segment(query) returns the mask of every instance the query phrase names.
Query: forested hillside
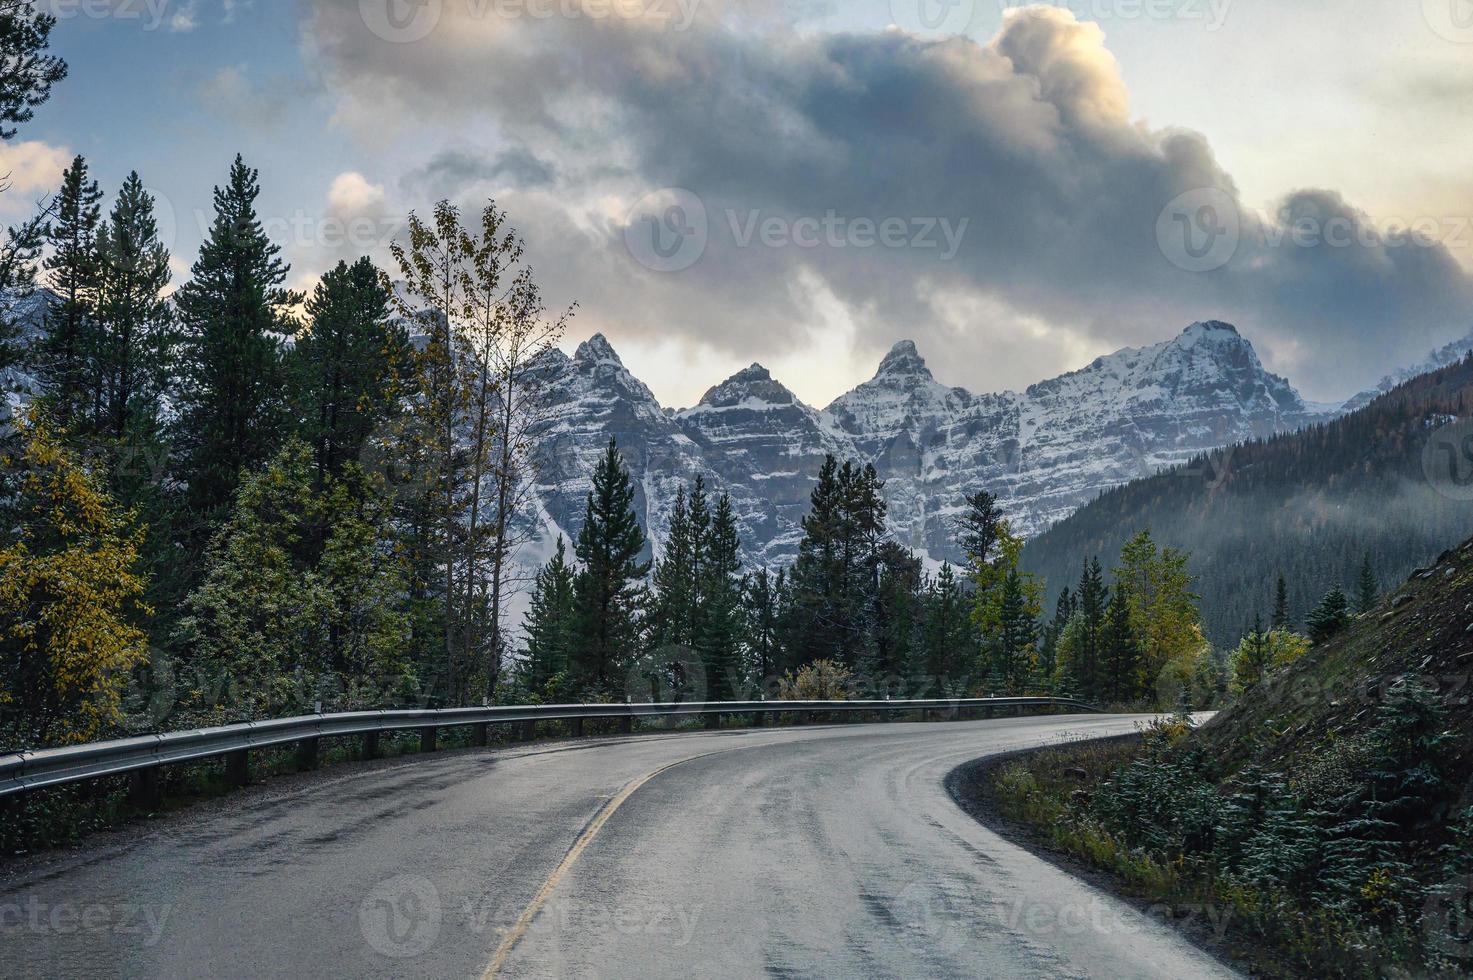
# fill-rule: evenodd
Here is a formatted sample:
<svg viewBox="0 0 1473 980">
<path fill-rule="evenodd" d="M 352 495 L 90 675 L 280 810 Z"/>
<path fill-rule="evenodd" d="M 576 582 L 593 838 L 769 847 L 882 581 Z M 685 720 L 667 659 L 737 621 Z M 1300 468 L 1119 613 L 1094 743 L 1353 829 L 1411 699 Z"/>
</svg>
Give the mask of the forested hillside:
<svg viewBox="0 0 1473 980">
<path fill-rule="evenodd" d="M 1358 582 L 1366 556 L 1379 583 L 1394 582 L 1473 531 L 1473 360 L 1465 360 L 1405 383 L 1351 415 L 1292 434 L 1246 443 L 1109 492 L 1027 544 L 1022 566 L 1046 579 L 1050 596 L 1077 578 L 1080 555 L 1114 555 L 1138 530 L 1149 527 L 1158 543 L 1190 553 L 1207 636 L 1220 646 L 1234 642 L 1260 614 L 1267 620 L 1279 576 L 1286 581 L 1291 623 L 1300 624 L 1323 595 L 1337 584 L 1349 592 Z"/>
</svg>

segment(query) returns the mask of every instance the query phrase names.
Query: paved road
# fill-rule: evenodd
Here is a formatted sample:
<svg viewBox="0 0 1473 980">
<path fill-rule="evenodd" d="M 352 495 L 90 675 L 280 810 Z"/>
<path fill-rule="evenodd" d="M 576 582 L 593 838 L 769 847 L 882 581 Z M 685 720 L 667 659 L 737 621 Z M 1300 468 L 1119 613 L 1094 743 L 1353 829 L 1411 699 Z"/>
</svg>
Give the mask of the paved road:
<svg viewBox="0 0 1473 980">
<path fill-rule="evenodd" d="M 668 734 L 453 753 L 377 765 L 337 767 L 274 789 L 270 784 L 0 880 L 0 975 L 23 977 L 346 977 L 981 976 L 992 977 L 1215 977 L 1231 975 L 1166 927 L 1005 842 L 959 810 L 941 785 L 946 772 L 972 758 L 1067 738 L 1128 732 L 1133 720 L 1093 716 Z"/>
</svg>

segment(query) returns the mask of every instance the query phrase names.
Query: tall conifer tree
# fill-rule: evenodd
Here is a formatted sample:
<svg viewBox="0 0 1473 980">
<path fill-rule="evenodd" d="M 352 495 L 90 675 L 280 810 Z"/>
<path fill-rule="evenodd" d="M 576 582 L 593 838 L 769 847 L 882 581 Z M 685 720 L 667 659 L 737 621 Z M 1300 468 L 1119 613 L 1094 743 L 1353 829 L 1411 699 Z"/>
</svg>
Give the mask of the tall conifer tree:
<svg viewBox="0 0 1473 980">
<path fill-rule="evenodd" d="M 192 270 L 192 278 L 175 293 L 184 342 L 177 440 L 185 454 L 184 470 L 190 506 L 204 522 L 218 521 L 230 504 L 243 469 L 259 467 L 268 459 L 281 435 L 283 380 L 280 334 L 293 332 L 287 309 L 299 298 L 282 288 L 290 268 L 279 259 L 280 248 L 268 239 L 255 208 L 260 188 L 257 172 L 237 156 L 225 186 L 214 189 L 214 222 Z"/>
<path fill-rule="evenodd" d="M 581 567 L 575 581 L 577 640 L 574 674 L 583 687 L 611 694 L 625 660 L 635 653 L 638 640 L 638 615 L 642 594 L 641 581 L 649 570 L 649 564 L 640 558 L 647 542 L 634 510 L 634 487 L 615 442 L 611 440 L 594 473 L 576 553 Z"/>
</svg>

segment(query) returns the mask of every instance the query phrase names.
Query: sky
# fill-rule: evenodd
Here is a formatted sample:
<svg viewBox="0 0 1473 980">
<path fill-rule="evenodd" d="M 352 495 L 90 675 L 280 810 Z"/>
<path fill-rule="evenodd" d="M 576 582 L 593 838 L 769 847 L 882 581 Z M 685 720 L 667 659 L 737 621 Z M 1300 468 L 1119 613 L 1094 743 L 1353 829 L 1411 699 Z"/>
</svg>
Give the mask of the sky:
<svg viewBox="0 0 1473 980">
<path fill-rule="evenodd" d="M 0 199 L 0 219 L 15 221 L 54 186 L 72 154 L 83 154 L 109 194 L 135 168 L 157 199 L 179 280 L 186 279 L 210 216 L 210 195 L 238 151 L 262 174 L 261 214 L 303 289 L 339 260 L 368 254 L 383 263 L 407 213 L 446 197 L 472 213 L 494 199 L 521 232 L 550 309 L 579 304 L 565 346 L 601 331 L 667 407 L 692 405 L 708 387 L 756 360 L 815 406 L 868 378 L 894 341 L 914 339 L 939 380 L 981 392 L 1022 388 L 1119 348 L 1166 341 L 1195 320 L 1229 320 L 1254 343 L 1264 362 L 1314 400 L 1344 398 L 1473 326 L 1473 0 L 1082 0 L 1017 8 L 991 0 L 41 0 L 60 17 L 53 44 L 72 74 L 0 157 L 13 186 Z"/>
</svg>

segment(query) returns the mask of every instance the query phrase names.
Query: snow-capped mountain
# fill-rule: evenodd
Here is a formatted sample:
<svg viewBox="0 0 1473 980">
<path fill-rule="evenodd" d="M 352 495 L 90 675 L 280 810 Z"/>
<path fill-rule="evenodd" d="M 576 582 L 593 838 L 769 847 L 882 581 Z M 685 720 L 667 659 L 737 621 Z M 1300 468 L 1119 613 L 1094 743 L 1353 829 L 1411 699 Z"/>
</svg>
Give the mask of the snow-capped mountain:
<svg viewBox="0 0 1473 980">
<path fill-rule="evenodd" d="M 1034 535 L 1106 489 L 1236 441 L 1292 430 L 1324 417 L 1323 410 L 1305 403 L 1286 380 L 1265 371 L 1250 343 L 1227 323 L 1195 323 L 1169 342 L 1101 357 L 1085 368 L 1016 392 L 978 395 L 937 383 L 913 342 L 901 341 L 884 359 L 874 377 L 820 411 L 804 404 L 760 365 L 755 364 L 714 387 L 692 409 L 663 411 L 649 389 L 631 375 L 602 335 L 585 343 L 574 356 L 548 355 L 548 369 L 558 374 L 557 410 L 542 429 L 541 503 L 548 523 L 569 534 L 580 526 L 589 476 L 610 435 L 617 439 L 639 487 L 639 506 L 647 528 L 662 536 L 675 488 L 701 472 L 714 493 L 729 492 L 738 511 L 749 562 L 775 564 L 792 560 L 816 474 L 825 454 L 873 463 L 886 483 L 892 528 L 903 542 L 936 558 L 954 558 L 953 523 L 966 494 L 985 487 L 998 494 L 1020 533 Z"/>
<path fill-rule="evenodd" d="M 1433 351 L 1421 362 L 1395 371 L 1383 377 L 1377 385 L 1352 397 L 1341 406 L 1340 411 L 1346 413 L 1358 410 L 1379 396 L 1416 377 L 1434 371 L 1463 359 L 1473 352 L 1473 331 L 1464 337 L 1453 341 Z"/>
</svg>

